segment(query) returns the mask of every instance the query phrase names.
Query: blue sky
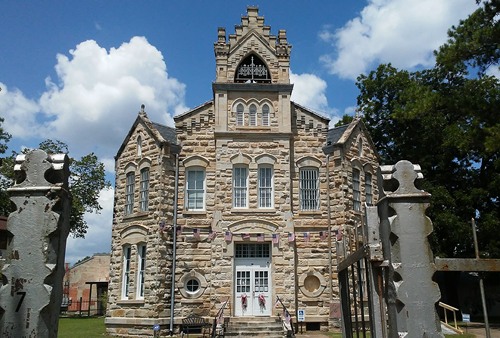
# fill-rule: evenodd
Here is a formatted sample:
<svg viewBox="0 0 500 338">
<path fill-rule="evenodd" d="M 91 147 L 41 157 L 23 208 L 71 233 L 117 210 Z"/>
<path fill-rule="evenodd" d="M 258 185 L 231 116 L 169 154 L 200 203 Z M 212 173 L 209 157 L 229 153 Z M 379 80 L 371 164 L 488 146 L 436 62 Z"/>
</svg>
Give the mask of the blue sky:
<svg viewBox="0 0 500 338">
<path fill-rule="evenodd" d="M 446 31 L 476 9 L 475 0 L 414 0 L 286 1 L 280 0 L 247 2 L 238 0 L 190 1 L 75 1 L 0 1 L 0 116 L 6 119 L 2 127 L 13 136 L 8 148 L 18 151 L 23 147 L 36 147 L 40 141 L 49 138 L 66 142 L 74 158 L 94 151 L 106 165 L 109 179 L 113 182 L 114 156 L 143 103 L 150 118 L 156 122 L 172 125 L 172 117 L 211 99 L 215 68 L 213 45 L 217 38 L 217 27 L 225 27 L 227 34 L 231 34 L 249 5 L 256 5 L 275 36 L 281 28 L 287 31 L 288 42 L 292 44 L 291 69 L 294 86 L 293 100 L 331 118 L 333 124 L 343 113 L 354 114 L 358 92 L 354 81 L 358 75 L 376 68 L 378 64 L 390 62 L 397 67 L 411 70 L 434 65 L 433 51 L 446 41 Z M 67 261 L 71 263 L 97 252 L 110 252 L 113 193 L 112 189 L 101 193 L 101 203 L 105 210 L 99 215 L 86 215 L 90 227 L 86 240 L 68 238 Z"/>
</svg>

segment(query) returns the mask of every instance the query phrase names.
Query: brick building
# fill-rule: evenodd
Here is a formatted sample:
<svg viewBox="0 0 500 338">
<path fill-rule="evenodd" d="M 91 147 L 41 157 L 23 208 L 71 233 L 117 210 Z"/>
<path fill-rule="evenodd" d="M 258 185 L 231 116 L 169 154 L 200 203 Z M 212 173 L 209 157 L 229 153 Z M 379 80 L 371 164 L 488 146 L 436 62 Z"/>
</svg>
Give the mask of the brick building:
<svg viewBox="0 0 500 338">
<path fill-rule="evenodd" d="M 71 268 L 67 267 L 63 281 L 64 285 L 63 294 L 62 310 L 68 314 L 73 313 L 93 315 L 103 315 L 106 307 L 106 297 L 108 286 L 109 277 L 110 255 L 107 253 L 100 253 L 84 259 L 74 264 Z"/>
<path fill-rule="evenodd" d="M 214 317 L 222 302 L 229 300 L 226 317 L 275 317 L 282 311 L 274 306 L 277 295 L 294 315 L 297 309 L 305 310 L 306 329 L 325 329 L 334 323 L 339 300 L 336 272 L 336 235 L 360 224 L 365 203 L 375 203 L 377 196 L 375 172 L 379 159 L 362 121 L 355 119 L 350 125 L 329 129 L 329 119 L 291 101 L 293 86 L 290 82 L 290 46 L 284 29 L 274 36 L 255 7 L 248 7 L 247 14 L 229 37 L 224 28 L 219 28 L 215 44 L 216 80 L 212 85 L 213 99 L 174 118 L 175 129 L 150 121 L 143 107 L 116 155 L 116 182 L 108 308 L 106 322 L 108 333 L 121 336 L 147 336 L 154 324 L 160 324 L 162 329 L 177 328 L 183 318 L 193 313 L 207 317 Z"/>
</svg>

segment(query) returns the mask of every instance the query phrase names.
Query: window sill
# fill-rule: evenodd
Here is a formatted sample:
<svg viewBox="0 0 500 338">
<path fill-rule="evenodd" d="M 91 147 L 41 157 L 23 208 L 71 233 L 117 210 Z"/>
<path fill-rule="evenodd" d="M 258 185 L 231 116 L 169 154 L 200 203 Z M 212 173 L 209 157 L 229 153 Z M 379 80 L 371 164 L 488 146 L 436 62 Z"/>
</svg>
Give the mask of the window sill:
<svg viewBox="0 0 500 338">
<path fill-rule="evenodd" d="M 321 215 L 322 213 L 322 211 L 320 210 L 309 210 L 305 211 L 300 211 L 299 210 L 298 215 L 304 216 L 311 215 Z"/>
<path fill-rule="evenodd" d="M 141 306 L 145 304 L 144 299 L 130 299 L 128 300 L 124 299 L 117 301 L 118 306 L 119 305 L 134 305 Z"/>
<path fill-rule="evenodd" d="M 236 130 L 253 131 L 267 131 L 271 130 L 271 127 L 269 126 L 236 126 Z"/>
<path fill-rule="evenodd" d="M 231 213 L 235 213 L 236 214 L 240 213 L 259 214 L 275 214 L 277 210 L 275 209 L 254 209 L 246 208 L 248 209 L 242 208 L 233 208 L 232 210 L 231 208 Z"/>
<path fill-rule="evenodd" d="M 136 212 L 138 213 L 129 214 L 124 216 L 123 219 L 124 220 L 134 219 L 139 218 L 143 218 L 149 216 L 149 212 Z"/>
<path fill-rule="evenodd" d="M 182 214 L 185 215 L 206 215 L 206 210 L 183 210 Z"/>
</svg>

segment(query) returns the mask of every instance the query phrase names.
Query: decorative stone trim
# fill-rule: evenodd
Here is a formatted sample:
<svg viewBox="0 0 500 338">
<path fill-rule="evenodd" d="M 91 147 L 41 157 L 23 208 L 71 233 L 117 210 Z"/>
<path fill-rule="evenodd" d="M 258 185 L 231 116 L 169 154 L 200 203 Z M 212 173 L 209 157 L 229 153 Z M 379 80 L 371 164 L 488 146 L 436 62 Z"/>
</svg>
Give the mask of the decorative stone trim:
<svg viewBox="0 0 500 338">
<path fill-rule="evenodd" d="M 183 297 L 190 299 L 194 299 L 200 297 L 204 292 L 208 285 L 207 281 L 203 275 L 193 269 L 189 272 L 184 274 L 180 279 L 180 285 L 179 290 Z M 197 290 L 193 291 L 189 291 L 187 287 L 188 282 L 193 280 L 198 282 L 198 286 Z"/>
<path fill-rule="evenodd" d="M 304 295 L 311 298 L 320 296 L 323 292 L 327 285 L 326 279 L 317 271 L 311 268 L 309 271 L 304 273 L 299 276 L 299 288 Z"/>
</svg>

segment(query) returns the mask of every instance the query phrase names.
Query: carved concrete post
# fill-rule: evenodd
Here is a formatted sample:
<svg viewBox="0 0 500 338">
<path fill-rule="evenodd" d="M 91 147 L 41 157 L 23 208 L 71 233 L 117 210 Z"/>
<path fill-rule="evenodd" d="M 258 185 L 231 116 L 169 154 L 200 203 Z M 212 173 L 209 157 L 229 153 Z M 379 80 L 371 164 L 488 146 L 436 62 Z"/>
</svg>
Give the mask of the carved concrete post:
<svg viewBox="0 0 500 338">
<path fill-rule="evenodd" d="M 68 179 L 69 175 L 68 156 L 61 154 L 48 156 L 43 150 L 36 150 L 24 155 L 18 156 L 15 164 L 16 184 L 8 190 L 11 200 L 16 206 L 16 210 L 9 215 L 7 229 L 13 236 L 6 253 L 6 262 L 2 271 L 3 285 L 0 289 L 0 337 L 57 337 L 58 321 L 62 296 L 62 284 L 64 273 L 64 261 L 66 241 L 69 230 L 69 216 L 70 204 L 68 192 Z"/>
<path fill-rule="evenodd" d="M 380 232 L 383 241 L 384 257 L 389 260 L 389 268 L 386 276 L 387 286 L 386 293 L 389 327 L 389 337 L 443 337 L 435 305 L 440 300 L 440 292 L 437 284 L 431 280 L 436 270 L 432 254 L 427 237 L 433 230 L 432 223 L 425 213 L 431 195 L 416 188 L 414 184 L 417 178 L 422 178 L 419 167 L 407 161 L 401 161 L 393 166 L 381 166 L 381 173 L 383 189 L 381 198 L 378 205 L 381 224 Z"/>
</svg>

